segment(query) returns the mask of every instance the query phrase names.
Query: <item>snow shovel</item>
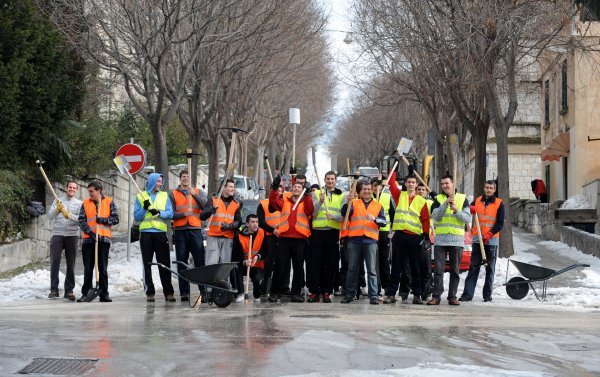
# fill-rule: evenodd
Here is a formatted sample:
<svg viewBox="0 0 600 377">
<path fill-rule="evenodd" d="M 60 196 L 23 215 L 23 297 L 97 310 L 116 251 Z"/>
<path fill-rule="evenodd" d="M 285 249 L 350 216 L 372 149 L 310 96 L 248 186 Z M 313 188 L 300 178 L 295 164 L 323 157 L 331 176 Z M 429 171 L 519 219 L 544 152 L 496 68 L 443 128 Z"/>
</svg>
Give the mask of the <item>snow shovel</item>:
<svg viewBox="0 0 600 377">
<path fill-rule="evenodd" d="M 249 240 L 249 249 L 247 261 L 247 266 L 246 277 L 244 287 L 244 303 L 248 303 L 249 301 L 249 296 L 248 289 L 249 291 L 250 270 L 251 266 L 250 262 L 252 257 L 252 246 L 253 244 L 252 239 L 252 235 L 250 235 Z"/>
<path fill-rule="evenodd" d="M 95 260 L 94 270 L 96 278 L 96 287 L 94 288 L 92 287 L 88 292 L 85 299 L 85 302 L 91 302 L 99 296 L 100 292 L 99 281 L 98 258 L 99 234 L 99 229 L 100 225 L 98 222 L 96 225 L 96 236 L 94 256 Z M 98 206 L 97 217 L 100 211 L 102 199 L 101 200 L 101 196 L 99 200 Z"/>
<path fill-rule="evenodd" d="M 492 257 L 488 262 L 485 252 L 483 240 L 483 236 L 481 228 L 479 222 L 478 215 L 476 212 L 474 215 L 475 221 L 478 231 L 478 240 L 480 248 L 481 256 L 482 260 L 483 261 L 474 267 L 486 266 L 489 264 L 488 263 L 492 261 L 496 257 Z"/>
</svg>

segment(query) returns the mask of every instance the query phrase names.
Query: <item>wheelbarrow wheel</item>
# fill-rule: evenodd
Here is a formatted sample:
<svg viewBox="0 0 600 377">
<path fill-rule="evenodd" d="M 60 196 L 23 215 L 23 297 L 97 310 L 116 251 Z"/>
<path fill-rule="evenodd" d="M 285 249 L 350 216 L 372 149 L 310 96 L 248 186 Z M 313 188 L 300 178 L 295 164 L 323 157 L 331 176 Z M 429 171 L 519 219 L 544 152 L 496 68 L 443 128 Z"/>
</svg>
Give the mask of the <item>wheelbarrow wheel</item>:
<svg viewBox="0 0 600 377">
<path fill-rule="evenodd" d="M 529 285 L 524 278 L 520 277 L 512 277 L 508 282 L 506 286 L 506 291 L 509 297 L 513 299 L 519 300 L 524 298 L 528 293 L 529 289 Z"/>
<path fill-rule="evenodd" d="M 231 285 L 227 282 L 221 281 L 214 284 L 216 286 L 222 287 L 222 288 L 227 290 L 225 290 L 213 288 L 212 293 L 212 300 L 215 305 L 222 308 L 229 306 L 233 301 L 234 297 L 230 292 L 226 291 L 231 289 Z"/>
</svg>

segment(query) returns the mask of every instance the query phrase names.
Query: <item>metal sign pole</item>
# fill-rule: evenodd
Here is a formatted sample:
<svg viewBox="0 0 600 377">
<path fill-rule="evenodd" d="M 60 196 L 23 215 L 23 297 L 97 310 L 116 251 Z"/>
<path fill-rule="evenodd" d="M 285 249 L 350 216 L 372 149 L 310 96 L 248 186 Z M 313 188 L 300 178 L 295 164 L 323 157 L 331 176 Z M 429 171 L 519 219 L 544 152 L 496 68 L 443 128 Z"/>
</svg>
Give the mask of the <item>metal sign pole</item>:
<svg viewBox="0 0 600 377">
<path fill-rule="evenodd" d="M 128 175 L 128 194 L 127 217 L 127 229 L 128 235 L 127 239 L 128 239 L 126 251 L 127 255 L 127 262 L 130 262 L 130 256 L 131 234 L 131 216 L 130 212 L 131 206 L 131 185 L 132 179 L 131 175 Z M 134 144 L 134 138 L 131 138 L 130 141 L 131 144 Z"/>
</svg>

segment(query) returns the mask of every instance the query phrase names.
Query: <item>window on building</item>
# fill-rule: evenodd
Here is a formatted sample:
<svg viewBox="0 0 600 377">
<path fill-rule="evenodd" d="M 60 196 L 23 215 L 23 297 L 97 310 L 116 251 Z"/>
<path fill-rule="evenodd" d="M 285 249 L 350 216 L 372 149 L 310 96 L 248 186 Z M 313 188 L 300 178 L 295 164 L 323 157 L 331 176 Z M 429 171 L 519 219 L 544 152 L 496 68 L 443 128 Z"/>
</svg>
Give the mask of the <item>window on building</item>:
<svg viewBox="0 0 600 377">
<path fill-rule="evenodd" d="M 549 80 L 545 80 L 544 83 L 544 115 L 545 125 L 547 128 L 550 124 L 550 111 L 549 86 Z"/>
<path fill-rule="evenodd" d="M 593 21 L 600 21 L 600 5 L 597 4 L 596 0 L 588 0 L 588 2 L 584 2 L 580 0 L 576 1 L 582 5 L 580 12 L 580 21 L 586 22 Z"/>
<path fill-rule="evenodd" d="M 562 85 L 561 90 L 561 114 L 565 114 L 567 112 L 568 108 L 568 92 L 567 69 L 567 62 L 566 60 L 562 62 L 561 73 L 561 81 Z"/>
</svg>

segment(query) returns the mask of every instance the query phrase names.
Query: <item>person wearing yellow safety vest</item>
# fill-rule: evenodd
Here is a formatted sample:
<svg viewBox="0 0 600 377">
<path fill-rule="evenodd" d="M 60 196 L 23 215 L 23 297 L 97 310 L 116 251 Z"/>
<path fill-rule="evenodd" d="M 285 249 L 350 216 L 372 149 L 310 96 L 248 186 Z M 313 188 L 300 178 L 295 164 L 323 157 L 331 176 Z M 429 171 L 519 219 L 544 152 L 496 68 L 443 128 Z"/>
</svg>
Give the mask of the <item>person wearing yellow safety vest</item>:
<svg viewBox="0 0 600 377">
<path fill-rule="evenodd" d="M 257 207 L 257 214 L 260 228 L 265 231 L 265 251 L 262 256 L 264 260 L 264 275 L 262 281 L 261 290 L 264 295 L 268 294 L 268 283 L 274 270 L 275 261 L 279 232 L 279 227 L 281 219 L 281 212 L 275 210 L 269 206 L 269 199 L 267 198 L 260 201 Z M 279 195 L 283 194 L 283 188 L 281 185 L 278 189 Z"/>
<path fill-rule="evenodd" d="M 420 266 L 421 266 L 422 288 L 421 297 L 423 301 L 428 300 L 431 295 L 433 278 L 432 276 L 431 257 L 432 248 L 431 239 L 431 234 L 434 234 L 433 221 L 430 217 L 429 235 L 425 235 L 422 245 L 421 261 Z M 428 193 L 427 189 L 423 183 L 419 183 L 416 190 L 418 194 L 426 200 L 429 215 L 431 215 L 431 208 L 433 204 L 433 200 L 429 198 L 437 195 L 434 191 Z"/>
<path fill-rule="evenodd" d="M 400 192 L 399 188 L 395 185 L 395 173 L 389 181 L 393 183 L 389 190 L 397 204 L 392 229 L 394 233 L 392 240 L 392 267 L 390 284 L 386 289 L 386 296 L 383 303 L 389 304 L 396 302 L 396 293 L 399 288 L 399 293 L 403 302 L 407 302 L 410 290 L 413 294 L 413 304 L 424 304 L 421 297 L 422 289 L 422 279 L 420 265 L 423 241 L 429 233 L 429 213 L 425 199 L 416 194 L 417 180 L 415 175 L 409 174 L 405 179 L 405 184 L 407 191 Z M 409 166 L 409 173 L 413 170 Z"/>
<path fill-rule="evenodd" d="M 354 300 L 358 279 L 359 264 L 364 260 L 366 264 L 367 273 L 369 302 L 373 305 L 378 305 L 376 260 L 377 256 L 377 244 L 379 233 L 379 228 L 386 225 L 386 220 L 383 208 L 377 201 L 373 200 L 372 192 L 372 184 L 368 181 L 362 181 L 357 185 L 357 189 L 360 193 L 360 198 L 351 200 L 352 207 L 348 208 L 349 204 L 343 205 L 341 213 L 344 217 L 349 210 L 348 222 L 348 272 L 346 284 L 346 294 L 341 303 L 346 304 L 350 303 Z"/>
<path fill-rule="evenodd" d="M 172 207 L 167 192 L 161 190 L 163 185 L 163 175 L 156 173 L 152 173 L 148 177 L 145 191 L 137 195 L 137 199 L 134 204 L 134 220 L 140 223 L 140 247 L 142 256 L 144 276 L 144 286 L 147 302 L 155 302 L 155 289 L 152 277 L 151 264 L 156 254 L 156 261 L 170 267 L 170 253 L 167 235 L 167 221 L 171 220 L 173 216 Z M 175 302 L 174 289 L 171 280 L 171 274 L 167 269 L 159 268 L 159 274 L 165 298 L 167 302 Z"/>
<path fill-rule="evenodd" d="M 387 184 L 383 184 L 383 181 L 374 181 L 374 198 L 377 198 L 377 192 L 379 192 L 379 198 L 377 201 L 382 205 L 386 219 L 386 225 L 380 228 L 379 229 L 379 235 L 377 253 L 378 291 L 378 297 L 382 299 L 381 289 L 385 290 L 389 286 L 390 282 L 391 267 L 390 264 L 390 232 L 395 213 L 396 204 L 390 192 Z"/>
<path fill-rule="evenodd" d="M 186 170 L 182 170 L 179 175 L 180 185 L 169 194 L 169 198 L 173 208 L 173 241 L 175 248 L 177 261 L 182 263 L 177 263 L 177 271 L 180 273 L 187 269 L 186 265 L 191 254 L 194 262 L 194 267 L 199 267 L 204 266 L 205 260 L 202 232 L 202 224 L 199 217 L 206 204 L 206 199 L 200 196 L 204 194 L 191 186 L 190 173 Z M 180 278 L 178 280 L 181 301 L 188 301 L 190 292 L 190 283 L 184 279 Z M 203 300 L 206 300 L 203 287 L 199 287 Z"/>
<path fill-rule="evenodd" d="M 441 185 L 443 192 L 435 197 L 432 207 L 432 217 L 436 225 L 436 233 L 434 251 L 434 291 L 431 299 L 426 305 L 439 305 L 441 296 L 444 291 L 443 277 L 447 255 L 449 257 L 450 267 L 450 281 L 447 295 L 449 304 L 454 306 L 461 305 L 456 296 L 460 279 L 459 268 L 464 242 L 465 224 L 471 223 L 471 215 L 468 202 L 465 194 L 456 192 L 454 178 L 448 174 L 441 178 Z"/>
<path fill-rule="evenodd" d="M 470 266 L 468 274 L 464 285 L 464 289 L 459 301 L 472 301 L 482 262 L 480 246 L 478 240 L 482 236 L 487 263 L 485 267 L 485 282 L 483 288 L 483 296 L 484 302 L 488 302 L 492 301 L 492 293 L 494 278 L 496 257 L 499 244 L 499 233 L 502 229 L 504 224 L 505 211 L 504 204 L 500 198 L 495 197 L 496 183 L 492 180 L 487 180 L 484 186 L 484 195 L 477 198 L 470 208 L 471 214 L 477 214 L 481 230 L 477 227 L 473 227 L 473 249 L 471 255 Z"/>
<path fill-rule="evenodd" d="M 325 188 L 314 192 L 316 202 L 312 222 L 312 230 L 310 238 L 310 258 L 307 264 L 308 286 L 310 293 L 307 302 L 319 302 L 321 294 L 324 303 L 331 303 L 330 295 L 333 293 L 336 276 L 339 266 L 339 234 L 340 224 L 344 219 L 341 215 L 341 208 L 346 201 L 346 197 L 339 188 L 335 188 L 336 180 L 336 172 L 328 171 L 324 177 Z"/>
<path fill-rule="evenodd" d="M 111 227 L 119 223 L 117 208 L 112 198 L 103 195 L 102 191 L 103 189 L 102 185 L 98 180 L 94 180 L 89 183 L 87 187 L 89 198 L 83 201 L 79 213 L 78 218 L 79 226 L 83 233 L 82 250 L 82 258 L 84 269 L 84 280 L 82 288 L 82 296 L 76 301 L 81 302 L 85 302 L 87 294 L 92 285 L 92 280 L 95 262 L 95 246 L 96 238 L 98 238 L 98 262 L 99 284 L 100 291 L 99 298 L 101 302 L 111 302 L 108 291 L 108 283 L 107 266 L 112 234 Z"/>
</svg>

